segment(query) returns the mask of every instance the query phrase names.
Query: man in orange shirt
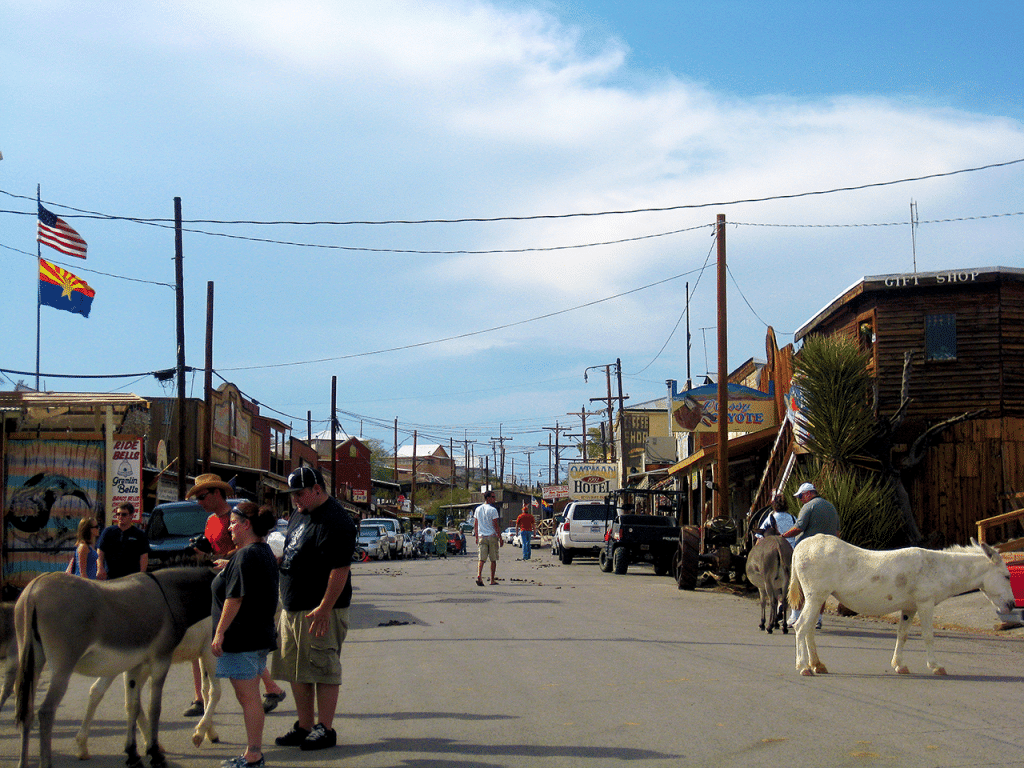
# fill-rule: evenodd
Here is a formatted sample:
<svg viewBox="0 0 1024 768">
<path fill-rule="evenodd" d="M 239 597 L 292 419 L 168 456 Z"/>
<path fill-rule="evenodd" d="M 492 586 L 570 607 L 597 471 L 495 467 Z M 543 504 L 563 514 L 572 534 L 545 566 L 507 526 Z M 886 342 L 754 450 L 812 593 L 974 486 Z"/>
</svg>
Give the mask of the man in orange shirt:
<svg viewBox="0 0 1024 768">
<path fill-rule="evenodd" d="M 523 510 L 516 520 L 516 528 L 520 535 L 522 543 L 522 560 L 529 560 L 531 555 L 531 540 L 535 525 L 535 519 L 524 504 Z"/>
</svg>

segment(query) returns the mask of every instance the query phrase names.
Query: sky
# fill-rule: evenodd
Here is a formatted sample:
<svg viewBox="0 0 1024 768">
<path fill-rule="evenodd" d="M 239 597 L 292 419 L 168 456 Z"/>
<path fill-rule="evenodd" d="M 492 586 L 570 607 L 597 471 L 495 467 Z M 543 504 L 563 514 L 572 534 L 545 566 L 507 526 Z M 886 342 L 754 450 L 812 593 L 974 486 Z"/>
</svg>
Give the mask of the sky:
<svg viewBox="0 0 1024 768">
<path fill-rule="evenodd" d="M 768 325 L 781 343 L 843 291 L 867 275 L 1022 265 L 1024 150 L 1024 6 L 1014 2 L 613 2 L 609 0 L 508 1 L 172 0 L 147 3 L 6 0 L 0 14 L 0 267 L 4 276 L 0 388 L 33 383 L 36 360 L 36 194 L 89 242 L 85 262 L 44 248 L 43 256 L 86 280 L 97 293 L 88 318 L 43 306 L 39 329 L 41 389 L 174 396 L 150 374 L 176 365 L 173 198 L 182 198 L 185 320 L 187 395 L 202 398 L 207 284 L 214 283 L 214 382 L 230 381 L 300 438 L 329 424 L 332 377 L 337 377 L 338 420 L 347 433 L 392 444 L 395 418 L 401 444 L 470 441 L 478 457 L 506 436 L 506 471 L 546 482 L 552 426 L 581 430 L 577 411 L 603 408 L 605 366 L 621 360 L 624 390 L 633 404 L 664 396 L 667 382 L 717 372 L 714 221 L 727 217 L 728 368 L 764 355 Z M 913 238 L 909 224 L 912 201 L 920 221 Z"/>
</svg>

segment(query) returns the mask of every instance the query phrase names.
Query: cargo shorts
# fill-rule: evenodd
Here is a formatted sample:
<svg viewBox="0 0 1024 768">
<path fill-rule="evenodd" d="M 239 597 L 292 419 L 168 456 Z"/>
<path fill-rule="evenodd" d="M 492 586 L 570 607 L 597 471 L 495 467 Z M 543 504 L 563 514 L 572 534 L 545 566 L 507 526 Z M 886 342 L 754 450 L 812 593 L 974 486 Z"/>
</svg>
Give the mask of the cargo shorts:
<svg viewBox="0 0 1024 768">
<path fill-rule="evenodd" d="M 279 648 L 272 657 L 271 674 L 277 680 L 297 683 L 318 684 L 341 684 L 342 670 L 340 655 L 342 645 L 347 635 L 349 624 L 349 607 L 333 609 L 327 633 L 322 637 L 314 637 L 309 631 L 311 622 L 306 616 L 309 611 L 281 611 L 279 625 Z"/>
<path fill-rule="evenodd" d="M 499 560 L 499 553 L 500 543 L 497 535 L 485 536 L 479 538 L 479 543 L 478 560 L 482 562 L 489 559 L 495 562 Z"/>
</svg>

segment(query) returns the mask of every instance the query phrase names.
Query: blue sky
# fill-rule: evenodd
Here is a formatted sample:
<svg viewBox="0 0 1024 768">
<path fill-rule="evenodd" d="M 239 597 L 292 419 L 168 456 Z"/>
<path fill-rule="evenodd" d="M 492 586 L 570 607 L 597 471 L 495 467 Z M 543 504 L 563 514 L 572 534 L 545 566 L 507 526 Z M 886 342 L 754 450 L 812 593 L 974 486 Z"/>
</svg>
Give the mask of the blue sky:
<svg viewBox="0 0 1024 768">
<path fill-rule="evenodd" d="M 88 281 L 97 293 L 89 319 L 43 307 L 41 370 L 60 374 L 143 373 L 175 365 L 173 235 L 159 219 L 169 219 L 179 195 L 188 229 L 184 237 L 187 363 L 203 365 L 206 281 L 215 283 L 214 368 L 303 436 L 307 410 L 321 428 L 329 415 L 331 377 L 337 375 L 342 427 L 389 443 L 395 417 L 402 441 L 443 442 L 511 435 L 517 475 L 546 464 L 547 426 L 580 424 L 568 415 L 605 393 L 603 378 L 582 372 L 620 357 L 631 403 L 660 397 L 667 379 L 686 379 L 687 355 L 681 318 L 690 284 L 691 365 L 696 378 L 716 369 L 714 275 L 710 224 L 723 212 L 729 228 L 729 368 L 764 354 L 766 323 L 787 343 L 794 330 L 861 276 L 913 270 L 908 206 L 918 205 L 917 269 L 1021 265 L 1021 216 L 950 221 L 1023 211 L 1022 164 L 857 192 L 730 205 L 725 203 L 939 174 L 1024 158 L 1020 41 L 1024 11 L 1018 3 L 529 2 L 255 2 L 71 3 L 12 0 L 0 12 L 6 42 L 0 49 L 0 264 L 6 279 L 0 368 L 29 372 L 35 368 L 35 192 L 90 243 L 86 263 L 43 253 Z M 173 394 L 148 375 L 116 381 L 46 378 L 47 389 Z M 534 217 L 710 204 L 721 205 L 603 216 Z M 201 397 L 202 376 L 189 376 L 189 395 Z M 0 387 L 33 377 L 6 373 Z M 78 211 L 98 212 L 114 219 L 77 218 Z"/>
</svg>

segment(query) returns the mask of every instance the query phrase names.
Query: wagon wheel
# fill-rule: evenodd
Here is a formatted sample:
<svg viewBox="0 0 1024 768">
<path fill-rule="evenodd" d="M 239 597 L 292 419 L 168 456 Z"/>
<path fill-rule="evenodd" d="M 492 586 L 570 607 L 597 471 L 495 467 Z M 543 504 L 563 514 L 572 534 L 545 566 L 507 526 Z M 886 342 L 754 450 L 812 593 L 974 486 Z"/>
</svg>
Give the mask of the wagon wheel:
<svg viewBox="0 0 1024 768">
<path fill-rule="evenodd" d="M 681 530 L 681 536 L 679 548 L 673 556 L 672 572 L 679 589 L 695 590 L 700 568 L 699 561 L 699 548 L 700 536 L 699 529 L 694 526 L 684 526 Z"/>
</svg>

